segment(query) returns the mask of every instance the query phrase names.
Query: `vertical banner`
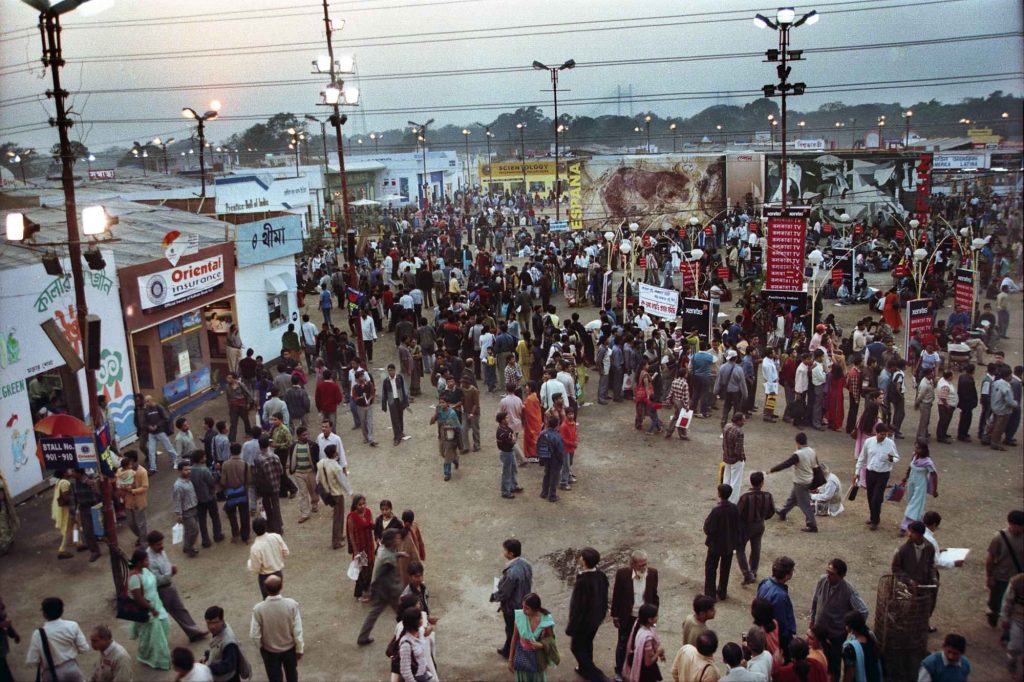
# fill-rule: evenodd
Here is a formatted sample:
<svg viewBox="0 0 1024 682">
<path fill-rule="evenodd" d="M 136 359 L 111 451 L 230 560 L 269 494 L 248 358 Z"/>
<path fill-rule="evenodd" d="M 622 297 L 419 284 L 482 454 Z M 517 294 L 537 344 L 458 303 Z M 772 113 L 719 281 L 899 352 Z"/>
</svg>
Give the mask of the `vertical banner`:
<svg viewBox="0 0 1024 682">
<path fill-rule="evenodd" d="M 700 262 L 687 261 L 684 259 L 680 264 L 680 269 L 682 276 L 682 283 L 681 290 L 684 294 L 691 293 L 696 294 L 696 280 L 699 276 L 700 268 Z"/>
<path fill-rule="evenodd" d="M 920 227 L 928 226 L 929 208 L 928 201 L 931 193 L 932 183 L 932 173 L 933 157 L 931 153 L 921 153 L 915 166 L 916 182 L 915 207 L 914 216 L 920 223 Z"/>
<path fill-rule="evenodd" d="M 806 231 L 806 208 L 769 208 L 764 211 L 767 218 L 767 254 L 765 288 L 774 290 L 799 291 L 803 289 L 803 272 Z"/>
<path fill-rule="evenodd" d="M 956 270 L 954 294 L 954 303 L 956 311 L 963 311 L 973 315 L 974 301 L 974 270 L 961 268 Z"/>
<path fill-rule="evenodd" d="M 702 343 L 702 347 L 707 347 L 711 337 L 712 318 L 710 301 L 696 298 L 685 298 L 683 302 L 682 329 L 685 334 L 696 331 Z"/>
<path fill-rule="evenodd" d="M 834 255 L 833 262 L 832 279 L 837 288 L 844 283 L 852 296 L 854 291 L 854 251 L 850 249 Z"/>
<path fill-rule="evenodd" d="M 922 332 L 931 332 L 933 325 L 933 320 L 931 310 L 931 299 L 914 299 L 906 303 L 906 320 L 904 344 L 904 354 L 910 347 L 910 340 L 916 335 Z"/>
<path fill-rule="evenodd" d="M 568 193 L 569 205 L 568 218 L 569 228 L 573 230 L 582 229 L 583 224 L 582 184 L 581 161 L 574 161 L 567 164 L 568 176 Z"/>
<path fill-rule="evenodd" d="M 666 319 L 674 319 L 678 316 L 679 300 L 679 291 L 657 287 L 640 282 L 639 297 L 639 305 L 643 307 L 646 312 L 653 316 Z"/>
</svg>

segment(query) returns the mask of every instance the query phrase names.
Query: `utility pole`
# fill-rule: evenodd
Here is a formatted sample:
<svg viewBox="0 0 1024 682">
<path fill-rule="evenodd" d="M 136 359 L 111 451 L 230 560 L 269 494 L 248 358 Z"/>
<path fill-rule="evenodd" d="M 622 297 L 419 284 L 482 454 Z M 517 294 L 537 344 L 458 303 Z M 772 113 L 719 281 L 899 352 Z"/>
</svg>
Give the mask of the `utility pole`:
<svg viewBox="0 0 1024 682">
<path fill-rule="evenodd" d="M 563 70 L 575 68 L 576 64 L 574 59 L 569 59 L 560 66 L 556 67 L 549 67 L 538 61 L 533 61 L 533 68 L 539 70 L 547 70 L 550 74 L 552 86 L 554 115 L 553 125 L 554 129 L 555 159 L 555 184 L 554 191 L 555 195 L 556 221 L 560 221 L 560 180 L 559 161 L 560 153 L 559 137 L 558 92 L 558 73 Z M 525 186 L 525 152 L 523 161 L 524 175 L 524 188 Z"/>
</svg>

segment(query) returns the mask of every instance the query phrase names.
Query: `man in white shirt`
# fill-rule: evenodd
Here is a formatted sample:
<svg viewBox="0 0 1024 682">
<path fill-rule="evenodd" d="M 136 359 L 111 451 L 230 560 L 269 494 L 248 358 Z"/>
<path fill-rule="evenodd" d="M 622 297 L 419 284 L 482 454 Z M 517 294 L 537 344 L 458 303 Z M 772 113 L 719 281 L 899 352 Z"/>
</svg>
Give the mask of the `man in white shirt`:
<svg viewBox="0 0 1024 682">
<path fill-rule="evenodd" d="M 645 311 L 644 306 L 639 306 L 637 312 L 633 320 L 633 324 L 640 328 L 641 331 L 646 332 L 653 324 L 653 323 L 650 317 Z"/>
<path fill-rule="evenodd" d="M 866 440 L 856 462 L 855 470 L 854 485 L 864 485 L 867 489 L 870 517 L 867 523 L 872 531 L 877 530 L 880 518 L 880 513 L 888 480 L 894 464 L 900 460 L 894 441 L 888 437 L 888 427 L 884 424 L 877 424 L 875 438 Z"/>
<path fill-rule="evenodd" d="M 964 560 L 953 560 L 947 555 L 944 557 L 934 534 L 938 529 L 942 519 L 941 515 L 935 511 L 927 511 L 922 520 L 926 528 L 924 535 L 925 540 L 929 542 L 933 547 L 935 551 L 935 565 L 939 568 L 963 567 Z"/>
<path fill-rule="evenodd" d="M 277 533 L 267 532 L 267 521 L 262 517 L 256 517 L 252 523 L 252 529 L 255 535 L 254 541 L 250 548 L 250 553 L 247 565 L 248 570 L 257 574 L 259 588 L 262 596 L 266 598 L 268 591 L 265 583 L 272 577 L 283 578 L 284 559 L 289 555 L 289 550 L 282 537 Z"/>
<path fill-rule="evenodd" d="M 304 644 L 302 622 L 299 606 L 295 600 L 280 596 L 284 580 L 277 576 L 271 576 L 266 582 L 267 597 L 253 608 L 250 632 L 250 636 L 259 646 L 268 680 L 298 680 L 297 664 L 304 654 Z"/>
<path fill-rule="evenodd" d="M 554 369 L 546 369 L 544 373 L 544 382 L 540 385 L 539 396 L 542 407 L 546 412 L 553 404 L 555 395 L 562 395 L 565 403 L 568 404 L 565 386 L 562 382 L 557 379 Z"/>
<path fill-rule="evenodd" d="M 767 682 L 767 678 L 762 673 L 749 670 L 742 666 L 743 654 L 741 647 L 734 642 L 728 642 L 722 649 L 722 658 L 728 668 L 728 672 L 723 676 L 719 678 L 719 682 Z"/>
<path fill-rule="evenodd" d="M 316 440 L 319 452 L 322 456 L 326 449 L 327 445 L 335 444 L 338 455 L 338 461 L 344 473 L 348 475 L 347 460 L 344 448 L 339 435 L 332 432 L 331 425 L 329 420 L 323 420 L 321 426 L 321 431 Z"/>
<path fill-rule="evenodd" d="M 811 409 L 811 421 L 814 428 L 820 431 L 825 431 L 822 421 L 823 411 L 823 403 L 825 395 L 825 385 L 827 378 L 824 362 L 826 353 L 820 348 L 814 352 L 814 361 L 810 369 L 810 379 L 812 400 L 810 405 Z"/>
<path fill-rule="evenodd" d="M 48 646 L 44 647 L 39 628 L 32 633 L 25 664 L 40 671 L 40 679 L 50 682 L 58 680 L 83 680 L 82 672 L 77 663 L 77 656 L 90 650 L 89 643 L 77 622 L 63 619 L 64 603 L 60 598 L 50 597 L 42 601 L 42 612 L 46 620 L 41 629 L 45 632 Z M 52 658 L 54 676 L 51 676 L 50 658 Z M 46 648 L 51 653 L 49 658 L 45 652 Z"/>
<path fill-rule="evenodd" d="M 305 352 L 308 370 L 312 372 L 314 368 L 316 346 L 318 329 L 315 324 L 311 322 L 308 314 L 304 314 L 302 318 L 303 322 L 300 329 Z"/>
</svg>

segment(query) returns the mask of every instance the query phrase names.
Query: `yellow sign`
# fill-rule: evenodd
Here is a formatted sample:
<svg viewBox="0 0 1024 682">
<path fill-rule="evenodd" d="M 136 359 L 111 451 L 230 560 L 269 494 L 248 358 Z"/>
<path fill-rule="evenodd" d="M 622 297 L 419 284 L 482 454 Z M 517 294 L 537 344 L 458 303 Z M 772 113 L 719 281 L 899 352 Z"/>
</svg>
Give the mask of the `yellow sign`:
<svg viewBox="0 0 1024 682">
<path fill-rule="evenodd" d="M 967 130 L 968 137 L 975 143 L 997 143 L 1001 140 L 1001 136 L 994 134 L 990 127 L 983 128 L 971 128 Z"/>
<path fill-rule="evenodd" d="M 582 181 L 581 174 L 581 162 L 575 161 L 568 164 L 568 187 L 569 205 L 568 220 L 570 229 L 583 229 L 583 212 L 581 196 Z"/>
<path fill-rule="evenodd" d="M 524 173 L 523 162 L 514 161 L 489 164 L 479 164 L 479 177 L 496 181 L 508 181 L 521 180 Z M 555 172 L 555 162 L 551 161 L 526 161 L 525 166 L 525 172 L 528 178 L 548 180 L 553 179 Z"/>
</svg>

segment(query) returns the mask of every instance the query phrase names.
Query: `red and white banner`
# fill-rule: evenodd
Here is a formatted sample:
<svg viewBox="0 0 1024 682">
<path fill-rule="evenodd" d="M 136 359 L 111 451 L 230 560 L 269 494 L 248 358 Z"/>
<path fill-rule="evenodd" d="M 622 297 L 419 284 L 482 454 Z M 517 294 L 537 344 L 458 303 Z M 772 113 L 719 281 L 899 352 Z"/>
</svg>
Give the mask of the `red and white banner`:
<svg viewBox="0 0 1024 682">
<path fill-rule="evenodd" d="M 956 270 L 954 294 L 954 302 L 956 310 L 972 313 L 974 304 L 974 270 L 961 268 Z"/>
<path fill-rule="evenodd" d="M 770 208 L 765 211 L 767 219 L 767 248 L 765 289 L 799 291 L 803 289 L 805 244 L 807 224 L 805 208 Z"/>
<path fill-rule="evenodd" d="M 933 319 L 931 311 L 931 299 L 914 299 L 906 303 L 906 321 L 905 330 L 904 349 L 909 349 L 911 339 L 918 334 L 931 331 L 933 327 Z"/>
</svg>

